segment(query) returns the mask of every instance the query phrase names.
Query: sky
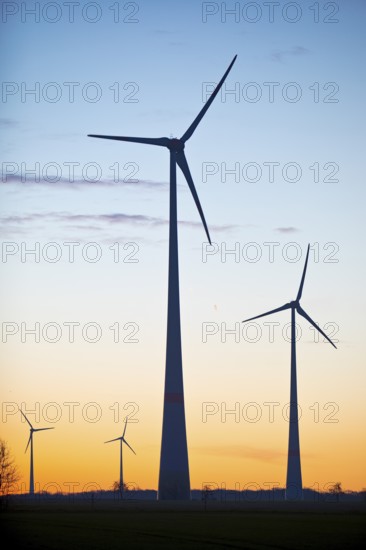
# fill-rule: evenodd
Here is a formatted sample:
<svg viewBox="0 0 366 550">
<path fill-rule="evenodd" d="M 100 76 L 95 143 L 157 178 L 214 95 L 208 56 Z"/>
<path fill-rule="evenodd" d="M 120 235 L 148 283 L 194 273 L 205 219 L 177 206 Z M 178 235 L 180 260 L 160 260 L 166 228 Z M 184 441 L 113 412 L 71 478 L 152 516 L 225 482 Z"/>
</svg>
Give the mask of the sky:
<svg viewBox="0 0 366 550">
<path fill-rule="evenodd" d="M 157 488 L 161 436 L 165 359 L 168 257 L 169 156 L 163 148 L 87 138 L 87 134 L 181 137 L 237 53 L 237 60 L 225 84 L 185 149 L 213 242 L 211 249 L 183 176 L 178 177 L 179 258 L 184 385 L 191 488 L 200 488 L 206 481 L 230 488 L 285 486 L 290 378 L 289 312 L 244 325 L 240 321 L 279 306 L 296 297 L 308 243 L 312 246 L 301 305 L 337 344 L 336 350 L 318 338 L 302 317 L 298 319 L 298 396 L 301 409 L 300 434 L 303 486 L 324 490 L 338 480 L 346 490 L 361 490 L 365 485 L 365 375 L 363 347 L 365 194 L 363 176 L 365 77 L 363 67 L 365 3 L 357 0 L 330 2 L 220 2 L 141 0 L 137 2 L 78 2 L 36 2 L 2 2 L 1 60 L 2 96 L 0 117 L 1 177 L 1 421 L 0 436 L 8 442 L 21 472 L 24 489 L 29 485 L 29 454 L 24 453 L 29 432 L 17 409 L 21 406 L 36 427 L 55 427 L 54 431 L 35 433 L 35 479 L 38 488 L 67 491 L 70 483 L 80 490 L 92 484 L 107 490 L 118 477 L 118 445 L 102 443 L 121 434 L 126 414 L 130 418 L 126 438 L 137 454 L 124 450 L 125 481 L 142 488 Z"/>
</svg>

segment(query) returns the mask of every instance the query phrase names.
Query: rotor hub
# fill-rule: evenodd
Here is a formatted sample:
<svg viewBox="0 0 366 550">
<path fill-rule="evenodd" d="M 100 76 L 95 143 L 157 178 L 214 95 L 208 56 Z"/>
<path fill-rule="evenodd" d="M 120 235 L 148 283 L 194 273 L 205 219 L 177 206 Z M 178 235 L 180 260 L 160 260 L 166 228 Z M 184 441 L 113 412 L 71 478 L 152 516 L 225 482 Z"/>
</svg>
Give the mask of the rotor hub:
<svg viewBox="0 0 366 550">
<path fill-rule="evenodd" d="M 185 145 L 184 142 L 177 138 L 171 138 L 173 139 L 169 139 L 169 143 L 168 148 L 171 150 L 179 151 L 184 149 Z"/>
</svg>

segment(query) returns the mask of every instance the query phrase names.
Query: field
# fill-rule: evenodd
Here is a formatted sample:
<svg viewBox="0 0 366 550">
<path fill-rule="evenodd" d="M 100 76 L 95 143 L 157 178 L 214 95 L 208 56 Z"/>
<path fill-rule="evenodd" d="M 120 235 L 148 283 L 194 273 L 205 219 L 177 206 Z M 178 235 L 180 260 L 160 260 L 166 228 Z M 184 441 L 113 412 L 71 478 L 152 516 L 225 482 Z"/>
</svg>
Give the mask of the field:
<svg viewBox="0 0 366 550">
<path fill-rule="evenodd" d="M 185 505 L 150 502 L 56 503 L 12 505 L 9 510 L 0 514 L 2 533 L 12 545 L 22 549 L 83 550 L 128 548 L 133 549 L 208 549 L 237 548 L 257 550 L 264 549 L 346 549 L 361 548 L 366 539 L 365 504 L 328 504 L 304 503 L 294 508 L 280 503 L 257 506 L 253 505 L 208 503 L 206 511 L 201 502 L 192 502 Z"/>
</svg>

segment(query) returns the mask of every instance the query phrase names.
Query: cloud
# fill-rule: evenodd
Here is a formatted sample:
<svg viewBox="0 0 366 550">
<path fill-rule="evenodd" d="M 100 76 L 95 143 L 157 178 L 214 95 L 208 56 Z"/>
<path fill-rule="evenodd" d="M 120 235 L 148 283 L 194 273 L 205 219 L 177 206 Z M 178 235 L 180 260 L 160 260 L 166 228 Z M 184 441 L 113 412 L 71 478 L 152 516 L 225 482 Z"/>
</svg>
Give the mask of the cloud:
<svg viewBox="0 0 366 550">
<path fill-rule="evenodd" d="M 28 223 L 36 220 L 42 218 L 42 215 L 38 214 L 27 214 L 29 215 L 25 215 L 17 216 L 18 215 L 6 216 L 0 218 L 2 224 L 6 225 L 9 224 L 16 223 L 14 224 L 19 224 Z"/>
<path fill-rule="evenodd" d="M 225 232 L 234 230 L 239 228 L 239 226 L 237 225 L 223 224 L 225 225 L 217 225 L 209 224 L 209 231 L 223 231 Z M 194 222 L 192 221 L 187 221 L 181 220 L 183 221 L 178 221 L 179 224 L 183 226 L 195 228 L 201 228 L 203 224 L 199 221 Z"/>
<path fill-rule="evenodd" d="M 227 445 L 223 446 L 213 445 L 211 446 L 201 446 L 191 448 L 200 454 L 222 457 L 226 457 L 257 460 L 265 462 L 275 462 L 278 460 L 282 460 L 288 454 L 283 451 L 277 451 L 273 449 L 263 449 L 251 447 L 243 445 Z"/>
<path fill-rule="evenodd" d="M 40 213 L 6 216 L 0 218 L 0 219 L 3 224 L 18 224 L 29 223 L 35 221 L 51 221 L 73 223 L 87 222 L 88 224 L 100 222 L 110 224 L 134 224 L 163 225 L 168 224 L 167 220 L 141 215 L 133 215 L 121 213 L 101 214 L 92 215 L 86 214 L 75 214 L 64 212 L 49 212 L 47 213 Z"/>
<path fill-rule="evenodd" d="M 73 227 L 84 228 L 103 229 L 103 225 L 122 225 L 126 224 L 135 226 L 140 225 L 153 227 L 166 226 L 170 222 L 166 219 L 138 214 L 115 213 L 103 214 L 75 214 L 67 212 L 47 212 L 45 213 L 38 213 L 3 216 L 0 220 L 3 226 L 14 225 L 19 226 L 39 221 L 47 221 L 60 223 L 73 224 Z M 213 230 L 225 232 L 238 228 L 234 225 L 214 225 L 209 227 Z M 200 221 L 195 222 L 183 220 L 177 223 L 183 226 L 194 228 L 203 228 Z"/>
<path fill-rule="evenodd" d="M 11 127 L 18 125 L 18 121 L 14 119 L 10 118 L 0 118 L 0 126 Z"/>
<path fill-rule="evenodd" d="M 80 222 L 84 221 L 91 222 L 104 222 L 108 224 L 140 224 L 158 226 L 165 225 L 168 223 L 167 220 L 139 214 L 133 215 L 121 213 L 113 213 L 111 214 L 88 215 L 78 214 L 67 214 L 64 218 L 65 221 Z"/>
<path fill-rule="evenodd" d="M 62 141 L 69 140 L 73 140 L 76 138 L 80 138 L 80 133 L 74 132 L 66 132 L 64 133 L 52 133 L 42 134 L 41 133 L 40 138 L 48 141 L 51 140 L 58 140 Z"/>
<path fill-rule="evenodd" d="M 172 35 L 177 34 L 176 31 L 174 31 L 163 29 L 156 29 L 153 31 L 155 34 L 166 35 Z"/>
<path fill-rule="evenodd" d="M 306 55 L 310 53 L 310 50 L 307 49 L 302 46 L 295 46 L 290 49 L 286 50 L 277 50 L 272 53 L 271 57 L 272 61 L 281 62 L 283 62 L 284 58 L 288 57 L 289 56 L 301 56 Z"/>
<path fill-rule="evenodd" d="M 280 227 L 273 229 L 278 232 L 287 234 L 288 233 L 293 233 L 298 232 L 301 230 L 295 227 L 290 226 L 288 227 Z"/>
<path fill-rule="evenodd" d="M 100 231 L 101 229 L 101 228 L 95 225 L 73 225 L 75 226 L 70 226 L 70 229 L 80 231 L 78 230 L 87 231 Z"/>
<path fill-rule="evenodd" d="M 8 185 L 12 184 L 22 186 L 42 185 L 50 187 L 66 187 L 70 189 L 89 186 L 116 187 L 125 187 L 134 188 L 142 187 L 152 189 L 168 189 L 168 183 L 149 180 L 123 181 L 116 182 L 110 179 L 103 179 L 93 182 L 76 176 L 71 182 L 70 178 L 60 177 L 55 181 L 51 181 L 53 176 L 50 174 L 47 179 L 41 178 L 39 182 L 34 180 L 30 180 L 22 181 L 22 174 L 2 174 L 0 177 L 0 185 Z"/>
</svg>

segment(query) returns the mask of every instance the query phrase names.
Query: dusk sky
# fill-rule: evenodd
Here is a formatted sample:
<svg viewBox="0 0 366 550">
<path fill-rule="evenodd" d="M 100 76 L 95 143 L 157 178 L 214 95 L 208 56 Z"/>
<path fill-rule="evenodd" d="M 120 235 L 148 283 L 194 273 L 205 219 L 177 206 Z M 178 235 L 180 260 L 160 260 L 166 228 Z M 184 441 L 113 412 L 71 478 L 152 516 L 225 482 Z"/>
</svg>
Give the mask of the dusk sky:
<svg viewBox="0 0 366 550">
<path fill-rule="evenodd" d="M 181 137 L 193 120 L 234 57 L 239 56 L 227 80 L 185 150 L 213 243 L 210 249 L 197 211 L 182 174 L 178 172 L 179 259 L 184 386 L 191 487 L 200 488 L 205 481 L 243 489 L 248 483 L 285 485 L 288 433 L 286 414 L 290 388 L 290 312 L 284 312 L 245 326 L 240 321 L 296 299 L 308 243 L 312 246 L 301 305 L 336 343 L 338 350 L 319 339 L 303 318 L 298 319 L 298 397 L 301 410 L 300 441 L 304 487 L 325 489 L 339 480 L 344 489 L 360 490 L 366 485 L 364 321 L 365 301 L 365 190 L 364 173 L 365 79 L 364 63 L 366 3 L 361 0 L 340 0 L 336 2 L 220 2 L 141 0 L 137 2 L 81 2 L 73 8 L 63 2 L 38 2 L 38 14 L 27 13 L 35 2 L 2 2 L 1 61 L 2 74 L 0 215 L 2 228 L 1 275 L 1 437 L 8 441 L 27 487 L 30 455 L 24 453 L 29 431 L 16 408 L 21 405 L 35 427 L 56 427 L 53 431 L 35 434 L 35 480 L 41 488 L 52 482 L 66 492 L 68 483 L 95 483 L 107 490 L 118 477 L 118 445 L 102 443 L 122 434 L 125 415 L 131 415 L 126 438 L 137 454 L 124 450 L 125 480 L 144 488 L 157 488 L 162 424 L 168 276 L 169 156 L 164 148 L 87 138 L 87 134 Z M 25 331 L 36 327 L 40 340 Z"/>
</svg>

